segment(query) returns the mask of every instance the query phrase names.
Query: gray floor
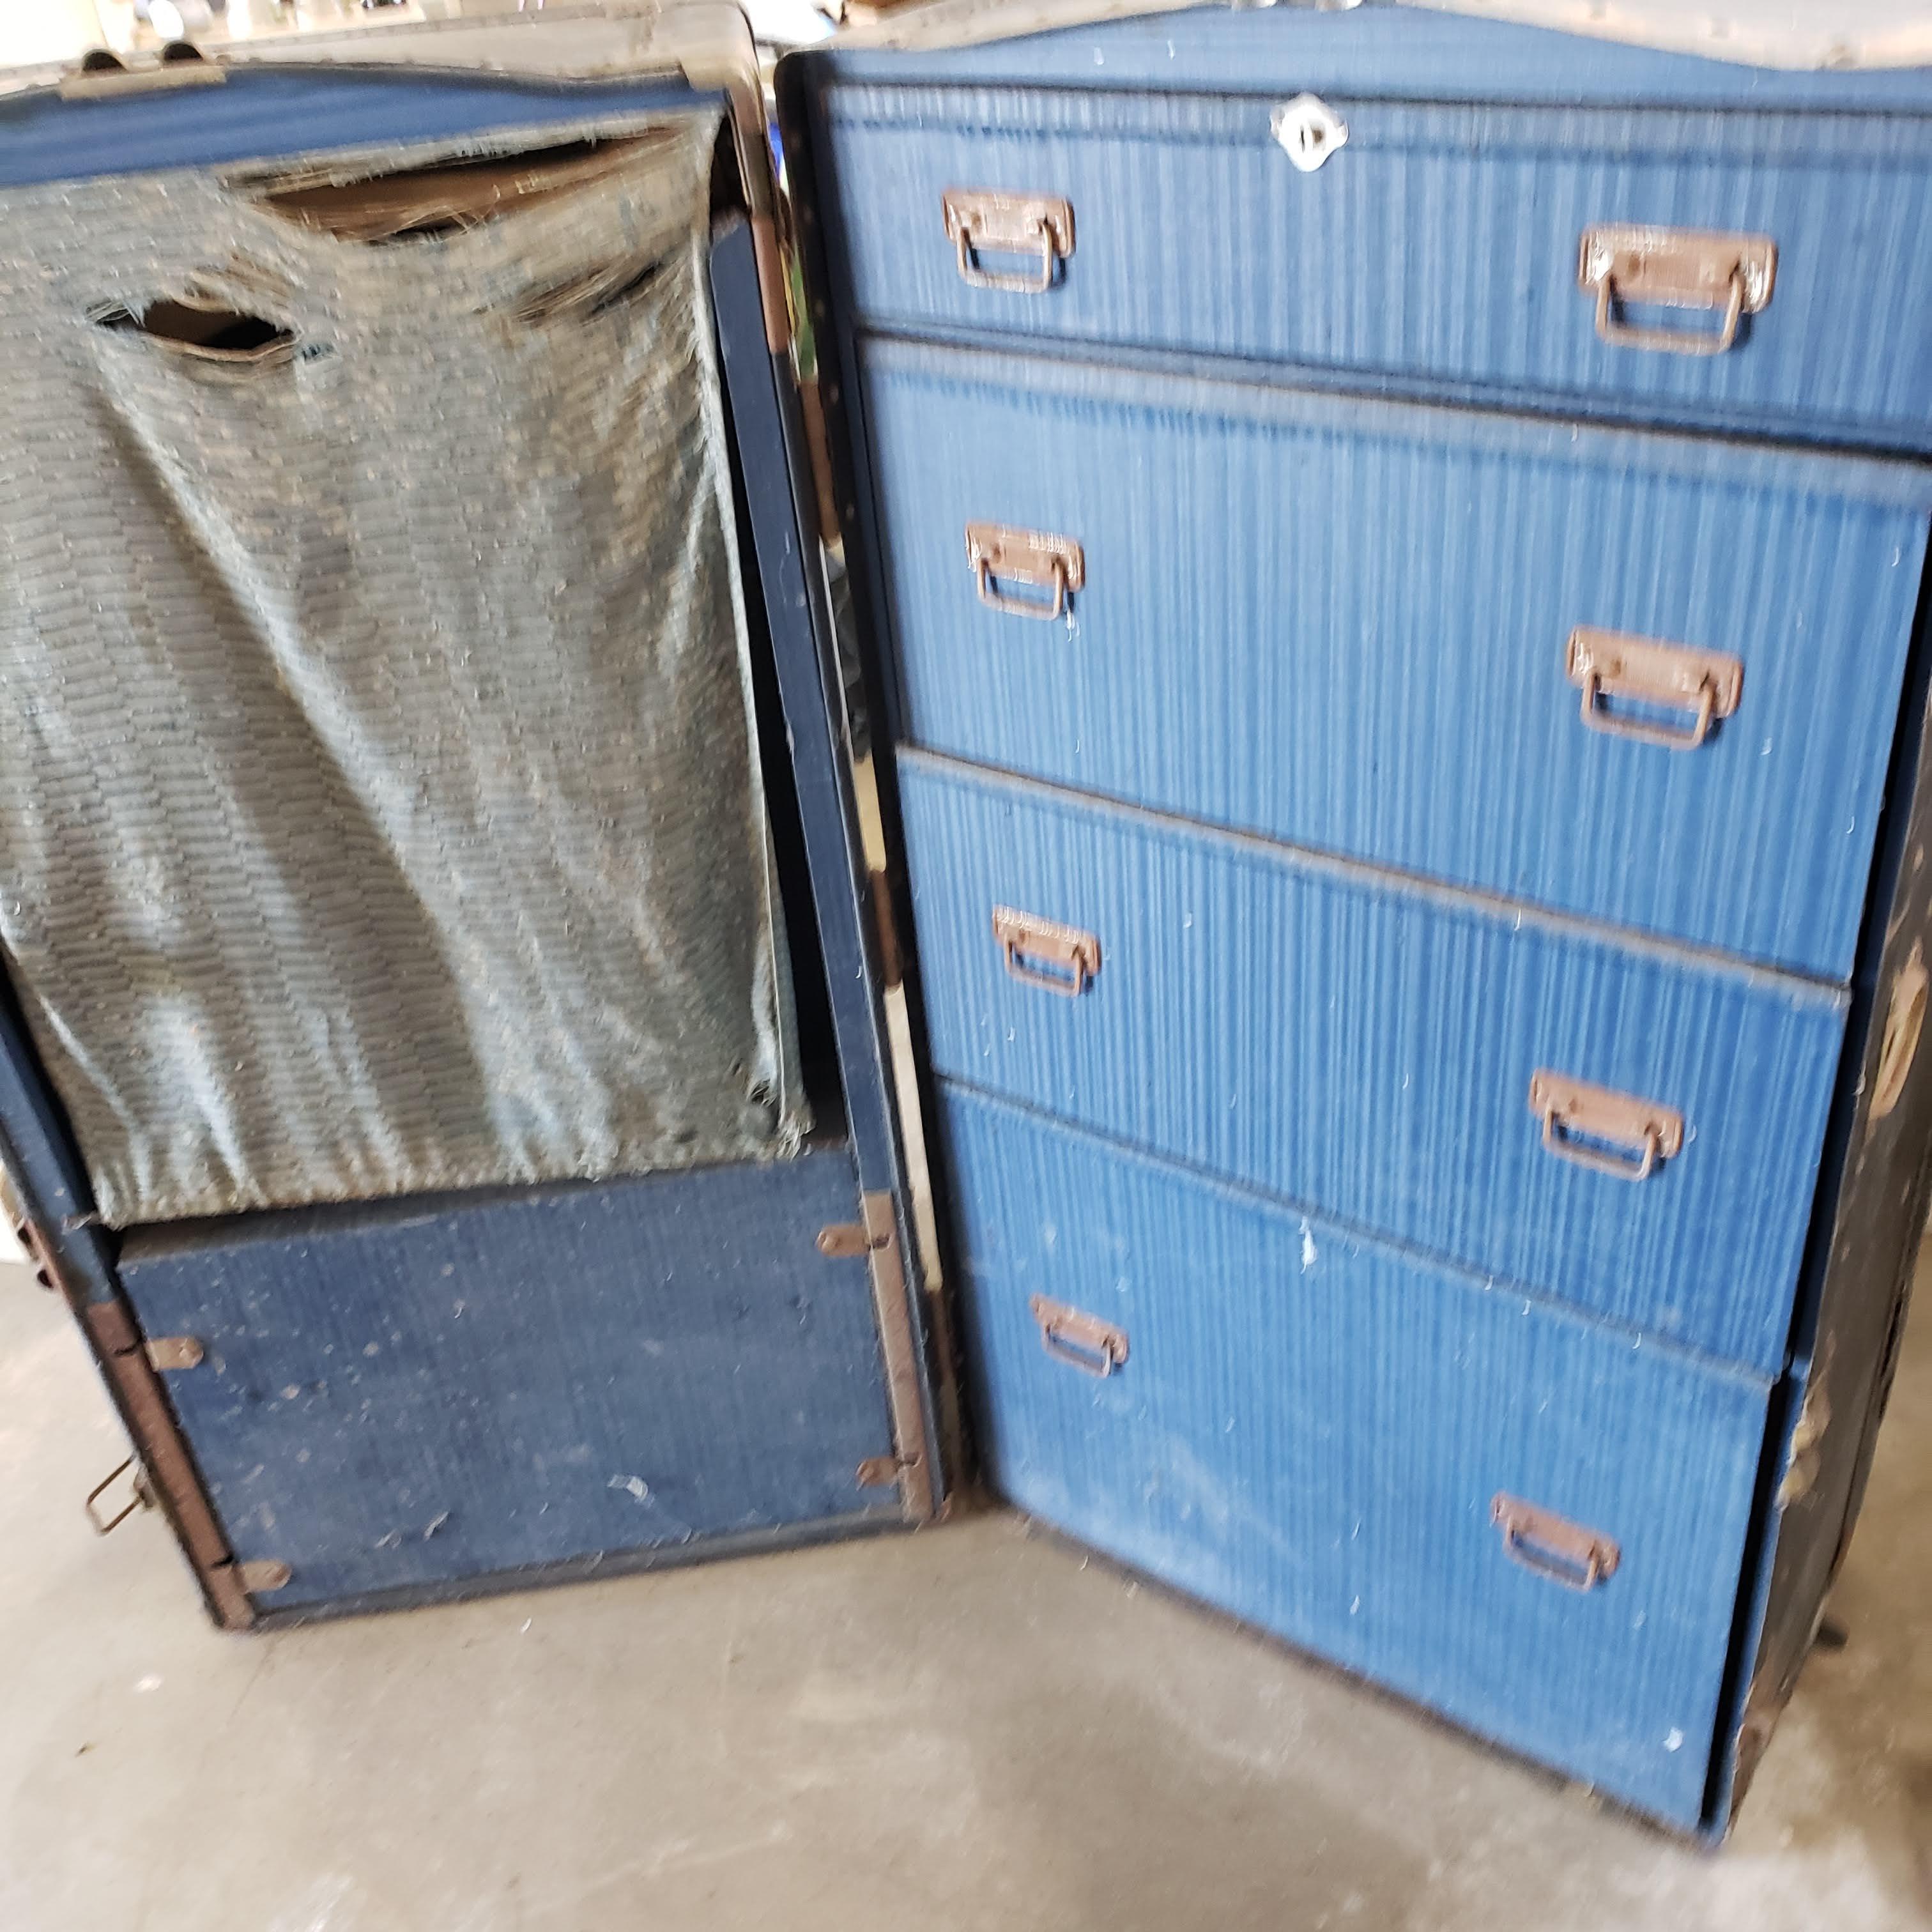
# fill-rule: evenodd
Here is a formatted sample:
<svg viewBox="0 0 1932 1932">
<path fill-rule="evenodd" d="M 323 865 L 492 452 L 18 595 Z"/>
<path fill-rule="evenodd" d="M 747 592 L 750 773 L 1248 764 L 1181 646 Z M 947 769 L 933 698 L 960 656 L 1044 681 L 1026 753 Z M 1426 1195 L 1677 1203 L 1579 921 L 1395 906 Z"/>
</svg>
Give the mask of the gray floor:
<svg viewBox="0 0 1932 1932">
<path fill-rule="evenodd" d="M 1386 1701 L 1088 1564 L 1001 1514 L 904 1538 L 250 1639 L 212 1633 L 155 1518 L 97 1541 L 80 1517 L 80 1493 L 122 1454 L 114 1423 L 58 1307 L 12 1268 L 0 1273 L 0 1926 L 7 1932 L 482 1932 L 611 1928 L 1150 1932 L 1250 1926 L 1288 1932 L 1547 1932 L 1640 1927 L 1882 1932 L 1932 1924 L 1932 1318 L 1909 1348 L 1866 1519 L 1836 1600 L 1850 1645 L 1814 1658 L 1730 1847 L 1714 1858 L 1684 1850 Z"/>
</svg>

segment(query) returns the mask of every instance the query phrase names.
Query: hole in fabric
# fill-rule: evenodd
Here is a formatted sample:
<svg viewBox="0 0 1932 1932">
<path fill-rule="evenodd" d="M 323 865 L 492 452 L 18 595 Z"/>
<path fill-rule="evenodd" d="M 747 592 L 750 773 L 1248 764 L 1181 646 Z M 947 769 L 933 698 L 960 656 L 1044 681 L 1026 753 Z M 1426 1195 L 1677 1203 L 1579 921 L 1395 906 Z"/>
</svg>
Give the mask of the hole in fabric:
<svg viewBox="0 0 1932 1932">
<path fill-rule="evenodd" d="M 267 211 L 315 230 L 371 246 L 419 241 L 459 234 L 602 179 L 648 148 L 663 145 L 672 136 L 658 132 L 634 137 L 572 142 L 539 151 L 413 168 L 352 182 L 298 184 L 272 190 L 260 198 Z"/>
<path fill-rule="evenodd" d="M 168 44 L 161 51 L 160 61 L 164 64 L 176 64 L 188 62 L 206 64 L 205 57 L 199 48 L 192 44 L 184 40 L 176 40 Z"/>
<path fill-rule="evenodd" d="M 589 321 L 616 310 L 648 290 L 662 273 L 664 263 L 661 258 L 640 265 L 634 262 L 604 265 L 526 294 L 518 304 L 518 318 L 532 326 L 567 320 Z"/>
<path fill-rule="evenodd" d="M 94 48 L 86 53 L 80 64 L 82 73 L 127 72 L 124 64 L 112 52 L 104 48 Z"/>
<path fill-rule="evenodd" d="M 93 318 L 98 325 L 115 331 L 138 333 L 206 354 L 256 358 L 272 351 L 293 348 L 293 332 L 263 317 L 223 309 L 209 308 L 164 300 L 153 303 L 139 313 L 123 306 L 99 310 Z"/>
</svg>

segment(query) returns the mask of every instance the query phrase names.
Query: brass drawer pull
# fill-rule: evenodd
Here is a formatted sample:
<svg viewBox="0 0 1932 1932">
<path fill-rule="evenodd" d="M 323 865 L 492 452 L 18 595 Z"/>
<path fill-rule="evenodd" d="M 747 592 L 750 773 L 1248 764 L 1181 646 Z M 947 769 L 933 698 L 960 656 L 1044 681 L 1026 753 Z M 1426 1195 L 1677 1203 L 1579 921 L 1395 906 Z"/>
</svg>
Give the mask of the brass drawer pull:
<svg viewBox="0 0 1932 1932">
<path fill-rule="evenodd" d="M 1064 199 L 997 190 L 949 188 L 942 192 L 942 205 L 946 233 L 956 245 L 958 273 L 969 286 L 1034 296 L 1049 291 L 1058 278 L 1060 266 L 1074 250 L 1073 210 Z M 1000 272 L 982 267 L 979 258 L 982 253 L 1037 256 L 1038 268 L 1032 273 Z"/>
<path fill-rule="evenodd" d="M 1737 657 L 1580 626 L 1570 632 L 1566 652 L 1567 676 L 1582 692 L 1581 721 L 1593 730 L 1678 751 L 1694 749 L 1705 742 L 1713 722 L 1734 714 L 1741 700 L 1743 665 Z M 1695 714 L 1685 728 L 1648 723 L 1616 712 L 1605 704 L 1606 699 L 1618 699 Z"/>
<path fill-rule="evenodd" d="M 1660 1162 L 1682 1151 L 1684 1129 L 1682 1112 L 1660 1103 L 1592 1085 L 1546 1069 L 1538 1069 L 1529 1084 L 1529 1107 L 1542 1122 L 1544 1148 L 1550 1153 L 1589 1170 L 1634 1183 L 1648 1178 Z"/>
<path fill-rule="evenodd" d="M 1069 594 L 1082 590 L 1085 581 L 1082 546 L 1070 538 L 985 522 L 971 522 L 965 526 L 966 555 L 974 571 L 980 602 L 1004 614 L 1052 622 L 1065 615 Z M 1010 596 L 996 587 L 1000 580 L 1052 589 L 1051 601 Z"/>
<path fill-rule="evenodd" d="M 992 916 L 992 934 L 1001 947 L 1006 969 L 1013 978 L 1069 998 L 1078 997 L 1100 968 L 1100 948 L 1097 936 L 1086 932 L 1004 906 L 994 906 Z"/>
<path fill-rule="evenodd" d="M 1614 1575 L 1622 1558 L 1618 1545 L 1612 1538 L 1528 1502 L 1499 1492 L 1492 1500 L 1492 1520 L 1500 1530 L 1507 1554 L 1524 1567 L 1576 1591 L 1586 1592 Z"/>
<path fill-rule="evenodd" d="M 1672 229 L 1636 224 L 1609 223 L 1586 227 L 1580 237 L 1578 285 L 1596 295 L 1596 332 L 1606 343 L 1654 352 L 1706 357 L 1723 353 L 1735 345 L 1742 317 L 1762 311 L 1772 299 L 1777 262 L 1777 244 L 1766 237 Z M 1624 321 L 1618 312 L 1622 304 L 1633 302 L 1721 311 L 1722 320 L 1717 333 L 1639 327 Z"/>
<path fill-rule="evenodd" d="M 1094 1316 L 1036 1294 L 1030 1299 L 1030 1309 L 1040 1330 L 1042 1345 L 1049 1354 L 1097 1378 L 1107 1377 L 1126 1362 L 1130 1352 L 1126 1331 Z"/>
</svg>

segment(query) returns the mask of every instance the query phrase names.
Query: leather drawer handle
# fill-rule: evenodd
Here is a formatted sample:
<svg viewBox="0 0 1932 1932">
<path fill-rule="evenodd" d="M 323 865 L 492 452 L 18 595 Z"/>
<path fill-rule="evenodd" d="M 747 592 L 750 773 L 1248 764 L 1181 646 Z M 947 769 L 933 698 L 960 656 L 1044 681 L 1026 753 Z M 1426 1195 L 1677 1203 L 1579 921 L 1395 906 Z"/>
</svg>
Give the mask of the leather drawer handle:
<svg viewBox="0 0 1932 1932">
<path fill-rule="evenodd" d="M 1596 295 L 1596 332 L 1606 343 L 1648 351 L 1703 357 L 1724 353 L 1736 344 L 1742 317 L 1762 311 L 1772 299 L 1778 256 L 1777 244 L 1768 237 L 1658 227 L 1640 224 L 1608 223 L 1588 226 L 1580 237 L 1577 279 L 1580 287 Z M 1628 323 L 1618 311 L 1630 302 L 1718 310 L 1722 317 L 1716 332 L 1640 327 Z"/>
<path fill-rule="evenodd" d="M 1030 1298 L 1030 1310 L 1040 1328 L 1043 1347 L 1050 1355 L 1098 1378 L 1108 1376 L 1129 1360 L 1129 1342 L 1125 1330 L 1100 1318 L 1036 1294 Z"/>
<path fill-rule="evenodd" d="M 1065 615 L 1069 595 L 1084 586 L 1084 550 L 1077 542 L 1065 536 L 984 522 L 970 522 L 964 529 L 967 559 L 974 571 L 977 593 L 981 602 L 1004 614 L 1053 622 Z M 1000 581 L 1024 584 L 1052 590 L 1049 600 L 1013 597 L 996 587 Z"/>
<path fill-rule="evenodd" d="M 1571 632 L 1566 647 L 1566 676 L 1582 692 L 1581 722 L 1592 730 L 1678 751 L 1693 750 L 1706 742 L 1713 722 L 1733 715 L 1740 703 L 1744 666 L 1737 657 L 1582 626 Z M 1681 728 L 1646 722 L 1611 710 L 1605 700 L 1621 700 L 1690 714 L 1690 722 Z"/>
<path fill-rule="evenodd" d="M 1607 1536 L 1526 1501 L 1498 1492 L 1492 1501 L 1492 1520 L 1501 1533 L 1505 1551 L 1513 1560 L 1538 1574 L 1578 1592 L 1586 1592 L 1613 1576 L 1619 1565 L 1622 1552 L 1616 1542 Z"/>
<path fill-rule="evenodd" d="M 1100 969 L 1100 946 L 1096 934 L 1005 906 L 994 906 L 992 915 L 992 934 L 1001 948 L 1006 970 L 1014 979 L 1068 998 L 1078 998 Z"/>
<path fill-rule="evenodd" d="M 1598 1087 L 1546 1069 L 1538 1069 L 1529 1084 L 1529 1107 L 1542 1123 L 1544 1149 L 1582 1168 L 1633 1183 L 1648 1178 L 1660 1162 L 1680 1153 L 1684 1143 L 1684 1117 L 1677 1109 L 1647 1100 Z"/>
<path fill-rule="evenodd" d="M 946 235 L 955 244 L 958 272 L 963 281 L 974 287 L 1030 296 L 1043 294 L 1054 286 L 1061 265 L 1074 251 L 1073 210 L 1065 199 L 989 189 L 947 188 L 941 196 Z M 998 272 L 984 268 L 979 258 L 984 253 L 1034 256 L 1038 266 L 1029 272 Z"/>
</svg>

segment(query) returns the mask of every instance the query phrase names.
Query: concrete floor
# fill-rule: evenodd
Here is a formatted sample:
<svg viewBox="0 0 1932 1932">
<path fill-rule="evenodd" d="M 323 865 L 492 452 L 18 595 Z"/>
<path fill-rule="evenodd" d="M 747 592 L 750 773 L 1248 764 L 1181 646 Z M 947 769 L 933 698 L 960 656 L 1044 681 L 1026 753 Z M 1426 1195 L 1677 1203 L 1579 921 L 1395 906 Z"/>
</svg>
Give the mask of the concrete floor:
<svg viewBox="0 0 1932 1932">
<path fill-rule="evenodd" d="M 992 1514 L 925 1534 L 247 1639 L 210 1630 L 158 1520 L 139 1518 L 104 1543 L 83 1522 L 80 1496 L 123 1453 L 115 1424 L 60 1308 L 11 1268 L 0 1273 L 0 1926 L 7 1932 L 602 1932 L 602 1928 L 1156 1932 L 1253 1926 L 1276 1932 L 1562 1932 L 1647 1928 L 1866 1932 L 1932 1925 L 1932 1318 L 1909 1346 L 1865 1520 L 1835 1602 L 1850 1646 L 1814 1656 L 1729 1848 L 1715 1857 L 1687 1850 L 1337 1677 L 1204 1618 Z"/>
</svg>

